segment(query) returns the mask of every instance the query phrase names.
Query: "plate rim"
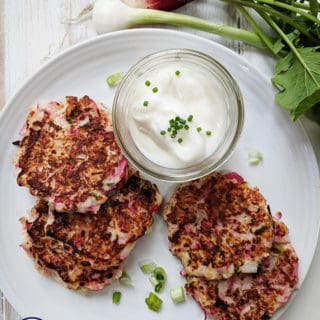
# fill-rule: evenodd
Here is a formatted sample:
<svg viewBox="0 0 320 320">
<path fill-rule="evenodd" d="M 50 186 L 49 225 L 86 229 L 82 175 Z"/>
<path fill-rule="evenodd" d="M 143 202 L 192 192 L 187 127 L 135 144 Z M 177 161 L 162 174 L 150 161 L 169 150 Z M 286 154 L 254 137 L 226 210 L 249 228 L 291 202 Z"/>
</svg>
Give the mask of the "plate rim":
<svg viewBox="0 0 320 320">
<path fill-rule="evenodd" d="M 93 44 L 106 41 L 113 38 L 130 36 L 132 34 L 168 34 L 180 36 L 181 34 L 184 39 L 206 42 L 211 45 L 218 47 L 223 52 L 235 57 L 244 65 L 255 71 L 258 77 L 262 78 L 267 83 L 269 83 L 271 89 L 275 92 L 276 89 L 272 85 L 268 76 L 261 71 L 255 66 L 251 65 L 247 59 L 233 51 L 229 48 L 222 44 L 210 39 L 184 31 L 160 28 L 136 28 L 124 30 L 116 31 L 101 35 L 99 35 L 81 42 L 66 49 L 53 56 L 47 61 L 40 66 L 32 73 L 28 76 L 8 100 L 0 111 L 0 126 L 1 126 L 11 105 L 14 104 L 15 100 L 24 92 L 28 85 L 38 78 L 44 71 L 74 52 Z M 308 147 L 308 153 L 310 157 L 309 161 L 315 164 L 316 171 L 314 175 L 317 179 L 318 185 L 320 182 L 320 176 L 319 165 L 315 153 L 314 148 L 301 120 L 299 118 L 295 123 L 304 137 Z M 312 249 L 312 257 L 309 265 L 302 282 L 299 282 L 299 287 L 301 286 L 308 275 L 314 258 L 317 245 L 319 241 L 320 233 L 320 219 L 318 219 L 317 232 L 316 240 Z M 12 289 L 4 288 L 3 276 L 0 276 L 0 288 L 9 301 L 13 301 L 17 302 Z M 320 196 L 320 188 L 317 184 L 317 191 Z M 293 299 L 286 305 L 286 310 L 291 303 Z M 296 292 L 293 296 L 297 296 Z M 15 308 L 14 303 L 12 308 Z"/>
</svg>

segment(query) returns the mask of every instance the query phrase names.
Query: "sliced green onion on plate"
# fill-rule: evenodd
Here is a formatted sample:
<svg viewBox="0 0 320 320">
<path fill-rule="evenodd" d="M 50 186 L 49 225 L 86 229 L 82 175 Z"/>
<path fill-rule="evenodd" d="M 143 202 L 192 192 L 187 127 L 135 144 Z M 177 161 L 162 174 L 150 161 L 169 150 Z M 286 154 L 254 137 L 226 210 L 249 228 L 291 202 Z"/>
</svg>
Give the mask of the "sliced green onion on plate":
<svg viewBox="0 0 320 320">
<path fill-rule="evenodd" d="M 148 297 L 145 299 L 146 305 L 147 303 L 148 308 L 156 312 L 158 312 L 161 308 L 162 304 L 162 300 L 156 295 L 154 293 L 150 292 Z"/>
<path fill-rule="evenodd" d="M 106 81 L 109 87 L 114 87 L 120 82 L 124 75 L 124 73 L 122 72 L 119 72 L 115 73 L 107 77 Z"/>
<path fill-rule="evenodd" d="M 128 273 L 124 272 L 123 273 L 119 279 L 120 280 L 118 280 L 121 285 L 126 286 L 132 286 L 132 282 L 131 278 Z"/>
<path fill-rule="evenodd" d="M 178 287 L 171 288 L 170 291 L 170 295 L 173 302 L 173 303 L 178 304 L 176 303 L 184 302 L 185 300 L 185 295 L 184 290 L 182 286 L 176 286 Z"/>
<path fill-rule="evenodd" d="M 139 264 L 140 266 L 141 271 L 144 273 L 148 274 L 153 273 L 157 266 L 153 261 L 144 261 Z"/>
<path fill-rule="evenodd" d="M 114 293 L 113 291 L 112 302 L 115 304 L 119 304 L 121 297 L 121 292 L 117 291 L 115 291 Z"/>
</svg>

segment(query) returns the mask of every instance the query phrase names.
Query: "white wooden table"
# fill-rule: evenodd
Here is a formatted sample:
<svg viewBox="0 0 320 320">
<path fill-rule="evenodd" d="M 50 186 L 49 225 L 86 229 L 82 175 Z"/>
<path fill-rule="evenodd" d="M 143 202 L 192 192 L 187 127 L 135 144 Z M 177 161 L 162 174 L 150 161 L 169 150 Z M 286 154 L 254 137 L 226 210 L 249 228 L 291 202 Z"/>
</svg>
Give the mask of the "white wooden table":
<svg viewBox="0 0 320 320">
<path fill-rule="evenodd" d="M 53 57 L 59 52 L 75 44 L 90 38 L 96 35 L 89 20 L 80 24 L 72 25 L 66 24 L 67 20 L 75 16 L 87 5 L 93 1 L 91 0 L 0 0 L 0 107 L 9 99 L 25 80 L 29 76 L 42 64 Z M 308 275 L 296 298 L 281 320 L 300 320 L 304 318 L 311 320 L 320 319 L 320 248 L 319 245 L 312 265 Z M 180 9 L 179 12 L 190 14 L 235 26 L 240 25 L 244 26 L 245 22 L 241 19 L 233 9 L 218 2 L 214 4 L 210 1 L 198 0 Z M 274 62 L 272 58 L 254 49 L 237 42 L 189 30 L 189 31 L 219 42 L 242 55 L 265 74 L 271 77 Z M 302 120 L 314 146 L 319 162 L 320 158 L 320 128 L 306 119 Z M 2 303 L 0 310 L 0 320 L 16 320 L 21 319 L 2 295 Z"/>
</svg>

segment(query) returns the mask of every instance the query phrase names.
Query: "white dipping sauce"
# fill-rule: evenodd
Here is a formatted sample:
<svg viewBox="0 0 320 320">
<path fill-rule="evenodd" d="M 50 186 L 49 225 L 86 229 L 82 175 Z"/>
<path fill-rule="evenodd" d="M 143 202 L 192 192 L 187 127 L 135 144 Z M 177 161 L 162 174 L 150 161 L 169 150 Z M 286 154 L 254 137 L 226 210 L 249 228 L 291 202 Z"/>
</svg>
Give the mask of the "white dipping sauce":
<svg viewBox="0 0 320 320">
<path fill-rule="evenodd" d="M 170 63 L 164 68 L 150 70 L 135 82 L 135 89 L 130 98 L 131 107 L 129 108 L 130 130 L 133 139 L 139 149 L 147 158 L 161 166 L 178 169 L 194 165 L 209 156 L 219 145 L 227 124 L 227 109 L 224 90 L 221 83 L 210 73 L 192 69 L 185 66 L 181 66 L 177 63 Z M 193 116 L 191 122 L 187 121 L 188 130 L 184 129 L 179 130 L 175 138 L 171 138 L 172 131 L 167 133 L 169 126 L 169 120 L 178 117 L 186 121 L 191 114 Z M 145 81 L 150 81 L 150 86 L 145 85 Z M 144 101 L 148 101 L 148 106 L 144 106 Z M 181 71 L 179 75 L 175 74 L 177 70 Z M 155 87 L 159 90 L 153 93 Z M 164 135 L 159 132 L 166 131 Z M 201 128 L 200 133 L 196 128 Z"/>
</svg>

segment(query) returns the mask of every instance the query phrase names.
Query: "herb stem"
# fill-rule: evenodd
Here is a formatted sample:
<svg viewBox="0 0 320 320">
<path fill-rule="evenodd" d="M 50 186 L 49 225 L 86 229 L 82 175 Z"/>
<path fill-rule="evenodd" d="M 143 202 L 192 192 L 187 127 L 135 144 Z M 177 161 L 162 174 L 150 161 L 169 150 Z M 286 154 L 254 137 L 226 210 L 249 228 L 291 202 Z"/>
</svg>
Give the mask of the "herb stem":
<svg viewBox="0 0 320 320">
<path fill-rule="evenodd" d="M 257 11 L 261 9 L 264 12 L 266 12 L 273 16 L 280 18 L 280 19 L 289 24 L 303 34 L 310 40 L 314 43 L 319 44 L 320 44 L 320 40 L 314 37 L 307 29 L 303 27 L 298 23 L 296 23 L 293 19 L 286 15 L 270 7 L 255 3 L 246 1 L 244 0 L 224 0 L 222 1 L 240 5 L 244 7 L 249 7 L 254 9 Z"/>
<path fill-rule="evenodd" d="M 300 9 L 296 7 L 283 2 L 272 0 L 256 0 L 258 4 L 259 3 L 262 3 L 267 4 L 281 8 L 286 9 L 289 11 L 296 13 L 314 22 L 319 25 L 320 25 L 320 20 L 316 17 L 303 10 L 300 10 Z"/>
<path fill-rule="evenodd" d="M 260 27 L 251 16 L 245 8 L 239 5 L 236 5 L 237 9 L 241 12 L 253 29 L 260 37 L 267 47 L 273 54 L 274 52 L 273 47 L 274 47 L 272 38 L 267 35 Z"/>
</svg>

